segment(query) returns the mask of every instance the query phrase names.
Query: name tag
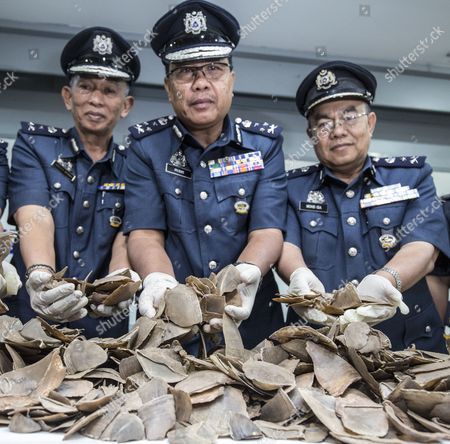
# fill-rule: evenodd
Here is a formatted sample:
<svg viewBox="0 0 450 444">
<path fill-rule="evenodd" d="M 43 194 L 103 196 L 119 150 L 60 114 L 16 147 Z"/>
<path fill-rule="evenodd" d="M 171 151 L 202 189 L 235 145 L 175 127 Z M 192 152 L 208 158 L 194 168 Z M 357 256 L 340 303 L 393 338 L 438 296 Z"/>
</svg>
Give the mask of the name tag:
<svg viewBox="0 0 450 444">
<path fill-rule="evenodd" d="M 264 169 L 264 163 L 260 151 L 256 151 L 248 153 L 233 156 L 229 156 L 222 158 L 208 161 L 208 164 L 211 178 L 221 177 L 229 175 L 238 174 Z"/>
<path fill-rule="evenodd" d="M 182 167 L 177 167 L 166 162 L 166 166 L 165 171 L 168 173 L 172 174 L 189 179 L 193 178 L 192 177 L 192 172 L 190 169 L 180 168 Z"/>
<path fill-rule="evenodd" d="M 328 205 L 326 204 L 313 203 L 305 202 L 300 202 L 299 209 L 301 211 L 311 211 L 323 213 L 327 213 L 328 211 Z"/>
</svg>

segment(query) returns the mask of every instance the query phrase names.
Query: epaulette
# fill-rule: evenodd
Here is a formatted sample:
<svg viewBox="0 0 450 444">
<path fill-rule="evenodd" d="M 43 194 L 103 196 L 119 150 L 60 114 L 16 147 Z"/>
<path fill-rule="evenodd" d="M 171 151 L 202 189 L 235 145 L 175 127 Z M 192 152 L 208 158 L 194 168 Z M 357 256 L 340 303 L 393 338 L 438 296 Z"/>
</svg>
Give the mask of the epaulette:
<svg viewBox="0 0 450 444">
<path fill-rule="evenodd" d="M 168 116 L 162 117 L 152 120 L 139 123 L 129 127 L 129 131 L 131 135 L 134 139 L 140 139 L 153 133 L 158 132 L 172 125 L 172 121 L 175 120 L 173 114 Z"/>
<path fill-rule="evenodd" d="M 321 163 L 310 165 L 308 166 L 304 166 L 296 169 L 290 170 L 286 172 L 287 179 L 291 179 L 296 177 L 309 175 L 316 172 L 320 170 L 322 166 L 321 167 Z"/>
<path fill-rule="evenodd" d="M 396 167 L 413 168 L 417 168 L 421 167 L 425 164 L 426 156 L 401 156 L 397 157 L 383 157 L 385 158 L 371 157 L 372 164 L 378 167 Z"/>
<path fill-rule="evenodd" d="M 51 136 L 56 137 L 67 137 L 69 133 L 69 130 L 52 126 L 49 126 L 31 122 L 21 122 L 21 127 L 22 131 L 28 134 L 39 135 Z"/>
<path fill-rule="evenodd" d="M 280 135 L 282 131 L 282 127 L 278 125 L 268 123 L 268 122 L 261 123 L 257 122 L 253 122 L 249 120 L 244 120 L 239 117 L 235 119 L 235 124 L 239 126 L 240 129 L 253 133 L 257 134 L 264 135 L 271 138 L 276 138 Z"/>
</svg>

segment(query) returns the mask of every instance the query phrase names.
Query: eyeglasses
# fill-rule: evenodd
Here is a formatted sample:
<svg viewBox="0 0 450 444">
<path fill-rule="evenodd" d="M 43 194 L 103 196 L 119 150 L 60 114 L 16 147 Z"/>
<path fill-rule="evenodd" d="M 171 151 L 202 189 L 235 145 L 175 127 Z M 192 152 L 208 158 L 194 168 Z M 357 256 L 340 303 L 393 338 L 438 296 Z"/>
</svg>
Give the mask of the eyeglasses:
<svg viewBox="0 0 450 444">
<path fill-rule="evenodd" d="M 208 81 L 217 81 L 224 77 L 228 70 L 232 70 L 232 66 L 226 63 L 216 62 L 212 62 L 199 66 L 184 66 L 176 68 L 169 72 L 167 76 L 172 76 L 176 82 L 186 84 L 194 82 L 198 76 L 199 72 L 203 73 L 203 74 Z"/>
<path fill-rule="evenodd" d="M 338 118 L 332 119 L 320 118 L 316 126 L 311 127 L 312 134 L 320 138 L 327 138 L 335 129 L 338 124 L 342 125 L 346 129 L 353 127 L 358 123 L 358 119 L 369 114 L 370 113 L 365 112 L 361 113 L 357 113 L 353 111 L 341 113 Z"/>
</svg>

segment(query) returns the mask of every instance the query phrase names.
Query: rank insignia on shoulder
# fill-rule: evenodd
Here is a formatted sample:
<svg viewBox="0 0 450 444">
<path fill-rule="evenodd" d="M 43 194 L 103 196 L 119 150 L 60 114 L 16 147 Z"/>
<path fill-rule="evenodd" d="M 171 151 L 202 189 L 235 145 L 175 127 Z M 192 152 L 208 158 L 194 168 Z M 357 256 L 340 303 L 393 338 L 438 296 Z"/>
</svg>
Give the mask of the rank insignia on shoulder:
<svg viewBox="0 0 450 444">
<path fill-rule="evenodd" d="M 140 139 L 145 137 L 151 134 L 156 133 L 168 127 L 173 124 L 174 116 L 170 115 L 168 116 L 162 117 L 152 120 L 144 122 L 139 123 L 129 127 L 129 131 L 132 137 L 136 139 Z"/>
<path fill-rule="evenodd" d="M 320 170 L 322 165 L 318 164 L 314 164 L 314 165 L 305 166 L 290 170 L 286 172 L 287 178 L 290 179 L 297 177 L 309 175 Z"/>
<path fill-rule="evenodd" d="M 28 134 L 43 135 L 57 137 L 67 136 L 70 132 L 66 129 L 58 128 L 53 126 L 49 126 L 31 122 L 21 122 L 21 130 Z"/>
<path fill-rule="evenodd" d="M 372 164 L 378 167 L 395 167 L 416 168 L 421 167 L 425 164 L 426 156 L 417 156 L 412 156 L 387 157 L 380 158 L 378 157 L 371 157 Z"/>
<path fill-rule="evenodd" d="M 121 182 L 112 182 L 108 183 L 102 183 L 104 184 L 98 186 L 98 190 L 105 191 L 124 191 L 126 186 L 125 183 Z"/>
<path fill-rule="evenodd" d="M 247 153 L 241 154 L 208 161 L 208 164 L 211 178 L 221 177 L 229 175 L 245 173 L 264 169 L 264 162 L 260 150 Z"/>
<path fill-rule="evenodd" d="M 257 122 L 253 122 L 249 120 L 244 120 L 239 117 L 235 119 L 235 123 L 239 126 L 240 129 L 248 131 L 257 134 L 265 135 L 272 138 L 277 138 L 281 134 L 282 130 L 281 126 L 273 124 L 267 122 L 261 123 Z"/>
<path fill-rule="evenodd" d="M 76 177 L 76 173 L 75 175 L 74 170 L 73 164 L 70 158 L 69 159 L 63 158 L 59 154 L 58 158 L 52 161 L 51 166 L 53 166 L 56 168 L 66 176 L 70 179 L 71 182 L 75 181 Z"/>
</svg>

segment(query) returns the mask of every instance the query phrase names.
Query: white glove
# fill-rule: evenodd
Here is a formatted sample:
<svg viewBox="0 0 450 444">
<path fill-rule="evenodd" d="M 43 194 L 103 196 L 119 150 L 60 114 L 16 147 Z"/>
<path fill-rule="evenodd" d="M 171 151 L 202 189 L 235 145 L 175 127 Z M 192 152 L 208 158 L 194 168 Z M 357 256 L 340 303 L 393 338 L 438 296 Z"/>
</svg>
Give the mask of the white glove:
<svg viewBox="0 0 450 444">
<path fill-rule="evenodd" d="M 75 290 L 74 283 L 65 283 L 48 290 L 43 290 L 44 286 L 50 282 L 53 278 L 52 274 L 46 271 L 35 270 L 31 272 L 26 283 L 26 288 L 28 292 L 33 310 L 44 317 L 55 321 L 66 322 L 77 320 L 82 318 L 87 315 L 87 310 L 83 307 L 88 303 L 88 299 L 79 290 Z"/>
<path fill-rule="evenodd" d="M 308 293 L 314 291 L 320 293 L 325 293 L 325 287 L 313 272 L 309 268 L 303 267 L 299 267 L 291 274 L 290 279 L 290 284 L 288 290 L 289 293 L 294 294 L 299 294 Z"/>
<path fill-rule="evenodd" d="M 341 320 L 341 324 L 358 321 L 364 322 L 373 325 L 388 319 L 394 316 L 398 307 L 401 313 L 405 315 L 409 313 L 409 307 L 403 302 L 402 295 L 390 282 L 390 281 L 382 276 L 372 274 L 365 277 L 355 289 L 363 302 L 365 295 L 370 300 L 376 300 L 377 304 L 369 304 L 350 310 L 346 310 Z"/>
<path fill-rule="evenodd" d="M 160 272 L 153 272 L 146 276 L 143 282 L 143 289 L 139 297 L 139 310 L 141 315 L 153 318 L 156 314 L 156 310 L 163 299 L 167 289 L 171 289 L 178 285 L 178 281 L 172 276 L 168 274 Z"/>
<path fill-rule="evenodd" d="M 240 277 L 242 282 L 237 288 L 241 297 L 242 303 L 240 307 L 232 305 L 225 306 L 226 313 L 233 318 L 238 325 L 239 325 L 241 321 L 248 319 L 251 313 L 255 300 L 261 278 L 261 272 L 258 266 L 252 264 L 242 263 L 235 266 L 240 273 Z"/>
<path fill-rule="evenodd" d="M 2 263 L 3 273 L 6 283 L 6 293 L 8 296 L 13 295 L 17 295 L 18 291 L 22 286 L 21 281 L 16 269 L 13 265 L 5 261 Z"/>
<path fill-rule="evenodd" d="M 92 303 L 90 307 L 93 313 L 97 316 L 104 317 L 108 317 L 116 315 L 124 312 L 129 309 L 134 300 L 134 296 L 129 299 L 125 301 L 119 302 L 118 304 L 113 306 L 109 306 L 102 304 L 96 305 Z M 105 278 L 121 274 L 122 273 L 127 270 L 130 274 L 130 278 L 135 282 L 141 282 L 139 274 L 133 270 L 126 268 L 122 268 L 112 272 L 108 274 Z M 142 282 L 138 290 L 138 291 L 142 289 Z"/>
</svg>

